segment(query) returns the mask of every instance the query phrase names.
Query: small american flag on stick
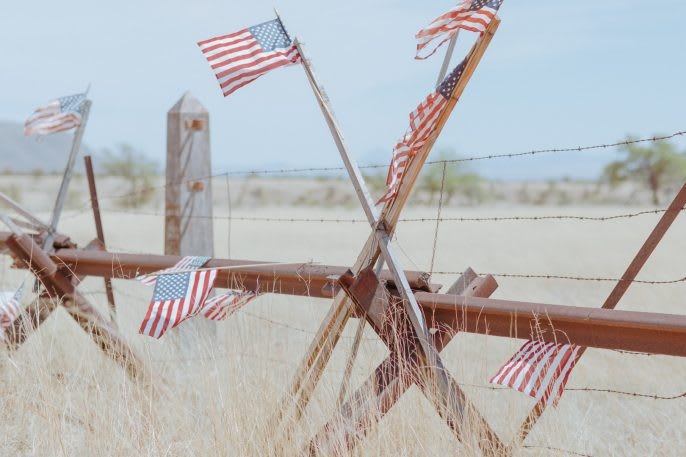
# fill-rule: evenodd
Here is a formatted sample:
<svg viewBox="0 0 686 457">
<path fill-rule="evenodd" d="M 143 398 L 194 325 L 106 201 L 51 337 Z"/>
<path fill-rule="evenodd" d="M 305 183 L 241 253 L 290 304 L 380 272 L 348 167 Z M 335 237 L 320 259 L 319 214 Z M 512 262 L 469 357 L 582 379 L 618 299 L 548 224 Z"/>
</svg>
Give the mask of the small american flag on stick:
<svg viewBox="0 0 686 457">
<path fill-rule="evenodd" d="M 416 59 L 423 60 L 433 55 L 442 44 L 451 39 L 459 29 L 483 33 L 497 12 L 504 0 L 463 0 L 450 10 L 437 18 L 425 28 L 419 31 L 415 37 L 418 42 Z M 431 49 L 424 49 L 437 40 L 442 40 Z M 420 55 L 423 51 L 429 54 Z"/>
<path fill-rule="evenodd" d="M 540 341 L 528 341 L 513 356 L 488 382 L 508 387 L 528 395 L 541 402 L 542 406 L 546 406 L 551 399 L 555 405 L 561 396 L 570 374 L 575 364 L 580 347 L 572 344 L 564 344 L 548 343 Z"/>
<path fill-rule="evenodd" d="M 45 135 L 69 130 L 80 125 L 81 123 L 86 93 L 79 94 L 62 97 L 52 101 L 36 109 L 32 114 L 25 122 L 24 134 L 27 136 L 34 134 Z"/>
<path fill-rule="evenodd" d="M 403 137 L 395 146 L 386 182 L 387 190 L 377 203 L 389 202 L 397 193 L 410 160 L 423 148 L 435 130 L 438 121 L 460 78 L 467 62 L 463 60 L 443 81 L 436 90 L 427 96 L 410 115 L 410 125 Z"/>
<path fill-rule="evenodd" d="M 286 31 L 279 18 L 229 34 L 202 41 L 198 44 L 213 70 L 225 97 L 270 71 L 280 67 L 299 63 L 301 58 L 299 53 Z"/>
<path fill-rule="evenodd" d="M 148 310 L 139 330 L 140 333 L 159 339 L 166 331 L 177 326 L 185 320 L 199 313 L 212 288 L 217 275 L 217 270 L 211 270 L 194 271 L 171 274 L 163 274 L 158 276 L 155 282 L 155 289 Z"/>
<path fill-rule="evenodd" d="M 257 296 L 256 292 L 248 291 L 230 291 L 230 292 L 217 296 L 207 300 L 202 308 L 201 313 L 207 318 L 216 321 L 223 320 L 240 309 Z"/>
<path fill-rule="evenodd" d="M 19 315 L 21 311 L 21 298 L 23 294 L 23 290 L 24 284 L 22 283 L 18 289 L 14 293 L 6 292 L 0 295 L 0 337 L 4 338 L 4 330 L 10 327 Z"/>
</svg>

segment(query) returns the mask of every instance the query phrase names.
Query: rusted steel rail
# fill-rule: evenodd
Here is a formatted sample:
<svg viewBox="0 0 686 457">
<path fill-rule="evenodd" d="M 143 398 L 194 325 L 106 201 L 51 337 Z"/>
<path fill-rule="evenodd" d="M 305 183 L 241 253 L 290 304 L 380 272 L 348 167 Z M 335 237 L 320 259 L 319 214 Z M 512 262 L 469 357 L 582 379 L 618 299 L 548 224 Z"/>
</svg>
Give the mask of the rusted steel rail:
<svg viewBox="0 0 686 457">
<path fill-rule="evenodd" d="M 461 297 L 452 295 L 417 292 L 416 296 L 428 317 L 435 314 L 438 321 L 450 322 L 452 330 L 531 340 L 536 339 L 548 342 L 574 343 L 582 346 L 607 349 L 612 349 L 678 356 L 686 356 L 686 316 L 670 314 L 602 309 L 473 297 Z"/>
<path fill-rule="evenodd" d="M 262 261 L 242 260 L 212 259 L 203 267 L 208 268 L 216 268 L 244 266 L 236 269 L 220 271 L 214 285 L 220 288 L 243 288 L 268 293 L 309 296 L 321 298 L 332 298 L 335 291 L 332 287 L 336 279 L 347 271 L 347 267 L 305 264 L 259 266 Z M 178 256 L 162 256 L 130 254 L 117 254 L 106 252 L 90 252 L 84 255 L 84 251 L 76 249 L 61 249 L 52 257 L 55 261 L 66 265 L 77 275 L 119 278 L 129 278 L 171 267 L 182 258 Z M 441 286 L 429 283 L 429 274 L 421 272 L 406 271 L 408 279 L 413 290 L 437 291 Z M 392 275 L 387 269 L 381 273 L 381 279 L 392 283 Z"/>
<path fill-rule="evenodd" d="M 430 285 L 428 275 L 418 272 L 407 272 L 411 285 L 416 291 L 416 298 L 430 322 L 433 314 L 438 321 L 450 322 L 452 330 L 524 339 L 540 339 L 546 341 L 569 342 L 588 347 L 615 349 L 686 357 L 686 316 L 669 314 L 613 310 L 473 297 L 461 297 L 450 294 L 435 294 L 435 285 Z M 332 298 L 332 276 L 339 276 L 345 273 L 346 267 L 303 264 L 299 265 L 253 266 L 221 271 L 216 283 L 217 287 L 226 288 L 244 287 L 248 289 L 282 294 Z M 50 257 L 55 264 L 64 266 L 78 276 L 94 276 L 126 279 L 170 267 L 181 258 L 176 256 L 124 254 L 74 249 L 59 249 Z M 208 267 L 222 267 L 260 263 L 252 261 L 212 259 Z M 0 248 L 4 246 L 11 233 L 0 232 Z M 381 278 L 390 279 L 390 273 L 384 273 Z"/>
</svg>

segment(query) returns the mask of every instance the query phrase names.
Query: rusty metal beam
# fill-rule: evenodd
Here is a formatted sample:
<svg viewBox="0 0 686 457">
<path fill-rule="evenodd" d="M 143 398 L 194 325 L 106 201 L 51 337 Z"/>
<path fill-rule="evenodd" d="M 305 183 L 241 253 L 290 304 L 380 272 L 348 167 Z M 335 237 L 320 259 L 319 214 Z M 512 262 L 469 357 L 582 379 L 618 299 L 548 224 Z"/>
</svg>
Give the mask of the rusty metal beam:
<svg viewBox="0 0 686 457">
<path fill-rule="evenodd" d="M 131 377 L 149 383 L 149 372 L 145 367 L 140 356 L 129 346 L 123 338 L 97 311 L 78 291 L 69 277 L 29 235 L 18 233 L 7 238 L 7 245 L 19 260 L 21 266 L 30 270 L 40 282 L 44 290 L 45 297 L 59 302 L 68 313 L 106 354 L 122 366 Z M 35 316 L 37 321 L 48 317 L 41 312 Z M 16 345 L 18 341 L 10 341 L 10 346 Z M 16 339 L 25 338 L 25 334 L 20 336 Z M 49 314 L 50 308 L 44 310 Z"/>
<path fill-rule="evenodd" d="M 416 291 L 416 296 L 429 321 L 434 313 L 439 321 L 449 322 L 453 330 L 524 339 L 540 339 L 546 341 L 572 342 L 579 345 L 598 348 L 616 349 L 686 357 L 686 316 L 668 314 L 614 310 L 448 295 Z M 332 298 L 331 290 L 325 287 L 331 284 L 330 276 L 340 276 L 346 271 L 345 267 L 310 265 L 283 265 L 259 267 L 255 266 L 220 272 L 216 283 L 216 287 L 229 288 L 242 287 L 275 293 L 326 298 Z M 60 249 L 51 256 L 52 261 L 70 269 L 77 275 L 128 278 L 170 267 L 180 259 L 176 256 L 134 255 L 70 249 Z M 428 277 L 425 273 L 409 272 L 408 276 L 416 289 L 429 289 Z M 207 266 L 217 267 L 260 263 L 253 261 L 212 259 Z M 8 233 L 0 231 L 0 248 L 4 245 Z M 385 272 L 385 279 L 390 279 L 390 274 Z"/>
<path fill-rule="evenodd" d="M 433 313 L 437 321 L 448 322 L 450 327 L 456 331 L 460 331 L 531 340 L 536 339 L 551 342 L 569 342 L 582 346 L 607 349 L 614 349 L 677 356 L 686 356 L 686 316 L 669 314 L 615 310 L 471 297 L 465 297 L 417 292 L 417 297 L 429 319 Z"/>
<path fill-rule="evenodd" d="M 346 267 L 306 264 L 276 265 L 242 267 L 235 270 L 224 270 L 220 271 L 215 282 L 215 287 L 226 288 L 240 288 L 293 295 L 305 295 L 322 298 L 331 298 L 336 291 L 331 286 L 335 279 L 348 271 Z M 60 249 L 52 257 L 54 262 L 67 266 L 75 275 L 107 277 L 119 279 L 130 279 L 138 275 L 150 273 L 171 267 L 182 258 L 178 256 L 123 254 L 104 252 L 86 252 L 76 249 Z M 429 283 L 429 275 L 423 272 L 409 271 L 405 273 L 414 290 L 437 291 L 441 286 Z M 208 268 L 217 268 L 244 265 L 256 265 L 267 262 L 244 260 L 212 259 L 204 266 Z M 392 283 L 392 275 L 386 269 L 381 275 L 381 279 Z"/>
</svg>

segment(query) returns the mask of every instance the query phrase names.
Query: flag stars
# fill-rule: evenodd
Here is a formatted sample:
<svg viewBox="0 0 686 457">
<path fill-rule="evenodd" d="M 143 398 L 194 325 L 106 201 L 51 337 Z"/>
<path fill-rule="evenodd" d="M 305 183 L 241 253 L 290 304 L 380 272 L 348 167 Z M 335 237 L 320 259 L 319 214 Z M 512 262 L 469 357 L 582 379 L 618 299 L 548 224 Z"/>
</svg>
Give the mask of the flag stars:
<svg viewBox="0 0 686 457">
<path fill-rule="evenodd" d="M 286 34 L 279 20 L 275 19 L 266 23 L 249 28 L 250 31 L 258 42 L 265 52 L 269 52 L 279 48 L 285 48 L 289 46 L 291 41 Z"/>
<path fill-rule="evenodd" d="M 154 294 L 154 299 L 159 301 L 166 300 L 172 300 L 181 298 L 184 296 L 187 289 L 190 276 L 190 273 L 182 273 L 178 274 L 172 274 L 162 275 L 157 279 Z"/>
</svg>

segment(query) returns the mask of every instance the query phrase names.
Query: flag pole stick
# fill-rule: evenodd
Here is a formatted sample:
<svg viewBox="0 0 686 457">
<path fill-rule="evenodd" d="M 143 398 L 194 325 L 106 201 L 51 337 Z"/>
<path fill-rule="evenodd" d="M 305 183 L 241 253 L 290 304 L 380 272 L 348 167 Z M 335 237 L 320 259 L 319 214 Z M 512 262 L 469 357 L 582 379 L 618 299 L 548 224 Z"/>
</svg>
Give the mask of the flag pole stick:
<svg viewBox="0 0 686 457">
<path fill-rule="evenodd" d="M 454 52 L 460 29 L 457 29 L 456 33 L 451 38 L 447 48 L 445 57 L 443 62 L 437 79 L 436 86 L 439 86 L 445 77 L 447 73 L 449 66 L 451 60 Z"/>
<path fill-rule="evenodd" d="M 304 68 L 309 81 L 346 168 L 361 204 L 371 226 L 375 233 L 384 258 L 394 276 L 402 296 L 411 305 L 410 317 L 424 349 L 429 352 L 429 338 L 428 329 L 418 305 L 405 276 L 402 271 L 390 245 L 390 238 L 383 225 L 379 225 L 379 215 L 357 164 L 345 145 L 344 139 L 339 127 L 332 113 L 330 102 L 325 98 L 324 93 L 314 74 L 311 65 L 304 52 L 303 47 L 297 37 L 294 42 L 301 57 Z"/>
<path fill-rule="evenodd" d="M 78 154 L 81 144 L 83 135 L 88 121 L 91 102 L 87 98 L 84 102 L 84 108 L 81 117 L 81 122 L 75 132 L 70 153 L 57 196 L 47 234 L 43 244 L 43 249 L 52 251 L 51 247 L 64 204 L 66 200 L 67 192 L 73 173 L 76 157 Z"/>
<path fill-rule="evenodd" d="M 29 224 L 40 230 L 47 230 L 49 226 L 47 224 L 36 217 L 18 203 L 13 200 L 7 195 L 0 190 L 0 202 L 3 206 L 7 206 L 11 208 L 18 214 L 25 218 Z"/>
</svg>

